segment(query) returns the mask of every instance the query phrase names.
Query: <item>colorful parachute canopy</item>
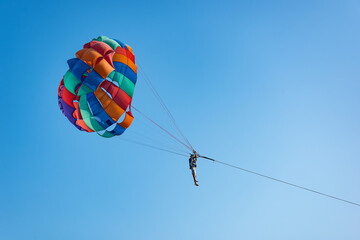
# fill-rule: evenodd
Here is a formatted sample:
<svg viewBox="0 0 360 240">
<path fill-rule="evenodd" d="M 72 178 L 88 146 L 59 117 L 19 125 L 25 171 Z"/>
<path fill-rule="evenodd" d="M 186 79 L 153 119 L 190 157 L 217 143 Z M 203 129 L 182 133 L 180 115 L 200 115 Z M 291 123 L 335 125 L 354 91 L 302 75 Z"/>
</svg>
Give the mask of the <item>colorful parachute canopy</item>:
<svg viewBox="0 0 360 240">
<path fill-rule="evenodd" d="M 120 41 L 103 36 L 101 36 L 88 43 L 86 43 L 82 49 L 76 53 L 76 58 L 68 60 L 69 69 L 65 74 L 60 83 L 58 91 L 58 100 L 60 108 L 64 114 L 74 126 L 80 130 L 88 132 L 97 132 L 100 136 L 109 137 L 120 135 L 131 125 L 133 118 L 131 111 L 131 102 L 137 78 L 137 67 L 135 64 L 135 57 L 130 47 Z"/>
</svg>

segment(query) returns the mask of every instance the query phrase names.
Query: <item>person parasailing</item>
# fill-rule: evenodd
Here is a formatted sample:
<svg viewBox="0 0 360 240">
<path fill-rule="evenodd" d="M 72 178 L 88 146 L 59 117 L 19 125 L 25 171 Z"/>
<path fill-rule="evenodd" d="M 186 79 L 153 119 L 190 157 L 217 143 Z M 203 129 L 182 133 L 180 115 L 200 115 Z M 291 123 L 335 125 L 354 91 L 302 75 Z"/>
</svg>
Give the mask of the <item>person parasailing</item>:
<svg viewBox="0 0 360 240">
<path fill-rule="evenodd" d="M 194 184 L 197 186 L 199 186 L 197 182 L 199 182 L 196 179 L 196 169 L 197 165 L 196 164 L 198 155 L 196 151 L 194 150 L 192 154 L 190 154 L 189 163 L 189 167 L 192 172 L 193 180 L 194 180 Z"/>
</svg>

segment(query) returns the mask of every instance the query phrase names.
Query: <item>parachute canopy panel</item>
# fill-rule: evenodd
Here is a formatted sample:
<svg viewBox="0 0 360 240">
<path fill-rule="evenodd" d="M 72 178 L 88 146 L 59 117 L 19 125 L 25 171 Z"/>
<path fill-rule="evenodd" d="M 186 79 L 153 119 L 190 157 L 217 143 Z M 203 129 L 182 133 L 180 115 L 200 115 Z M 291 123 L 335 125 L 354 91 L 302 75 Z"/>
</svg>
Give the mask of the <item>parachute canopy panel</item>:
<svg viewBox="0 0 360 240">
<path fill-rule="evenodd" d="M 117 40 L 108 38 L 109 37 L 101 36 L 85 44 L 82 49 L 76 53 L 76 57 L 68 60 L 69 69 L 65 74 L 58 89 L 58 100 L 59 106 L 62 112 L 75 127 L 82 131 L 91 132 L 97 132 L 99 135 L 107 138 L 120 135 L 131 125 L 133 118 L 131 111 L 131 104 L 137 78 L 137 67 L 135 63 L 135 57 L 131 48 L 127 45 Z"/>
</svg>

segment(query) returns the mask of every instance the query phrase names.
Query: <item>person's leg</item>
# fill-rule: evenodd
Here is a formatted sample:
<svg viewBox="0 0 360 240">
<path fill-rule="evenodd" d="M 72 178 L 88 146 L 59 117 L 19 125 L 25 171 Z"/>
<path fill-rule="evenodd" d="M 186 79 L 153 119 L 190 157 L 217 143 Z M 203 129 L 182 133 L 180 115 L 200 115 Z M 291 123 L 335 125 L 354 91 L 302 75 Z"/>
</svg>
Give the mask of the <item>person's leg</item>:
<svg viewBox="0 0 360 240">
<path fill-rule="evenodd" d="M 198 186 L 197 182 L 198 182 L 196 179 L 196 172 L 194 168 L 192 168 L 192 173 L 194 181 L 194 183 L 197 187 Z"/>
</svg>

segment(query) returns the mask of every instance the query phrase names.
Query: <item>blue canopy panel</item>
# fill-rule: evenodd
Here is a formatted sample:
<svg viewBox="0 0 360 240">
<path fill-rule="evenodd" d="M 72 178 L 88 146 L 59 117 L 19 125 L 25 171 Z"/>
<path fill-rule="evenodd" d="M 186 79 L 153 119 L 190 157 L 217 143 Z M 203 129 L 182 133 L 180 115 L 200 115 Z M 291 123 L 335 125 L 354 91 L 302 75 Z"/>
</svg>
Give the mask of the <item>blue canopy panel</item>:
<svg viewBox="0 0 360 240">
<path fill-rule="evenodd" d="M 83 84 L 84 84 L 90 88 L 94 91 L 96 91 L 96 90 L 100 84 L 101 84 L 104 79 L 95 71 L 91 71 L 85 79 L 84 78 Z"/>
<path fill-rule="evenodd" d="M 71 72 L 79 81 L 83 82 L 83 74 L 88 70 L 92 68 L 89 66 L 84 62 L 81 59 L 75 58 L 72 59 L 70 59 L 66 62 L 68 62 L 69 68 Z"/>
<path fill-rule="evenodd" d="M 93 115 L 95 120 L 105 129 L 116 123 L 106 112 L 103 108 L 100 102 L 96 97 L 94 93 L 88 93 L 87 96 L 86 94 L 89 107 Z M 126 129 L 118 124 L 116 124 L 114 129 L 110 131 L 107 131 L 114 135 L 121 135 L 125 130 Z"/>
<path fill-rule="evenodd" d="M 121 47 L 122 48 L 126 47 L 126 49 L 127 49 L 126 45 L 122 42 L 116 39 L 112 39 L 115 40 Z"/>
<path fill-rule="evenodd" d="M 113 62 L 113 64 L 115 68 L 116 71 L 122 73 L 124 75 L 135 84 L 136 84 L 137 78 L 137 74 L 129 67 L 125 64 L 120 62 Z"/>
</svg>

